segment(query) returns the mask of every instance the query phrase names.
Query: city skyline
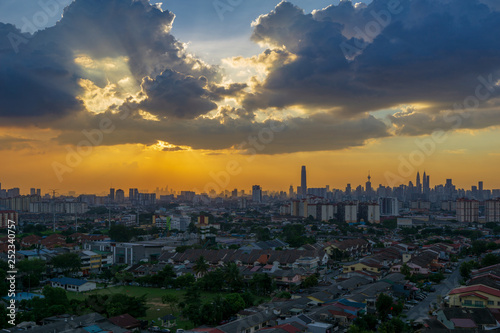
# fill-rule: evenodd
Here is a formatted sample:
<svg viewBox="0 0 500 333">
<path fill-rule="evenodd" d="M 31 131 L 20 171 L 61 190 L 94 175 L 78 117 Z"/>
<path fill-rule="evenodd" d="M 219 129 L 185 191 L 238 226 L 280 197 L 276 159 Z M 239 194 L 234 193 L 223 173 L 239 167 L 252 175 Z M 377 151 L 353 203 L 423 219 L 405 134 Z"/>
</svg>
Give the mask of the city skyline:
<svg viewBox="0 0 500 333">
<path fill-rule="evenodd" d="M 407 183 L 418 170 L 431 170 L 436 184 L 452 177 L 463 189 L 481 179 L 489 188 L 500 188 L 496 169 L 500 162 L 497 144 L 499 137 L 498 41 L 485 31 L 497 31 L 500 20 L 499 6 L 488 0 L 424 2 L 426 15 L 411 1 L 363 1 L 356 5 L 348 1 L 267 1 L 219 3 L 198 0 L 189 4 L 177 0 L 162 4 L 152 1 L 112 0 L 95 4 L 83 1 L 3 1 L 0 5 L 1 62 L 0 81 L 0 92 L 0 149 L 2 156 L 0 175 L 7 186 L 58 188 L 64 191 L 92 192 L 117 185 L 154 189 L 159 184 L 200 192 L 220 174 L 232 168 L 228 188 L 248 188 L 259 182 L 276 191 L 296 181 L 296 169 L 307 164 L 311 170 L 308 181 L 312 187 L 365 183 L 366 170 L 370 170 L 373 186 Z M 432 55 L 423 61 L 420 54 Z M 141 27 L 132 33 L 130 26 Z"/>
<path fill-rule="evenodd" d="M 434 185 L 430 180 L 430 173 L 424 170 L 421 181 L 419 170 L 415 175 L 413 180 L 393 186 L 388 186 L 381 184 L 373 184 L 371 173 L 369 170 L 364 182 L 354 183 L 346 183 L 342 186 L 333 186 L 330 184 L 326 184 L 315 186 L 306 186 L 305 194 L 303 191 L 303 183 L 307 184 L 306 166 L 301 166 L 300 175 L 296 183 L 290 182 L 288 189 L 285 185 L 278 189 L 268 187 L 263 182 L 256 185 L 254 181 L 248 188 L 244 187 L 221 187 L 217 180 L 221 181 L 221 178 L 214 178 L 210 183 L 215 186 L 206 188 L 214 191 L 197 191 L 203 187 L 198 187 L 193 189 L 181 188 L 177 188 L 167 185 L 157 185 L 153 188 L 149 188 L 141 186 L 122 186 L 119 184 L 113 187 L 108 187 L 105 189 L 99 189 L 92 192 L 80 192 L 73 189 L 65 192 L 61 189 L 41 189 L 36 186 L 31 186 L 26 189 L 18 186 L 5 186 L 5 183 L 0 182 L 0 191 L 10 189 L 20 190 L 20 195 L 25 195 L 39 193 L 51 194 L 56 193 L 60 195 L 64 195 L 73 193 L 77 195 L 82 194 L 99 194 L 114 197 L 115 192 L 119 190 L 126 191 L 134 190 L 143 193 L 179 194 L 186 191 L 193 192 L 197 194 L 206 194 L 215 191 L 217 195 L 225 193 L 233 193 L 235 190 L 240 191 L 244 191 L 246 195 L 252 196 L 252 190 L 256 187 L 264 193 L 289 193 L 292 189 L 295 196 L 304 198 L 309 189 L 325 188 L 329 191 L 337 190 L 344 191 L 348 188 L 353 191 L 360 187 L 365 192 L 375 192 L 380 188 L 396 189 L 402 186 L 408 188 L 412 188 L 419 193 L 423 193 L 441 186 L 446 187 L 448 183 L 458 190 L 471 191 L 477 190 L 482 191 L 500 191 L 500 188 L 484 186 L 484 181 L 479 180 L 464 187 L 457 185 L 456 180 L 452 178 L 447 178 L 442 182 L 436 182 Z"/>
</svg>

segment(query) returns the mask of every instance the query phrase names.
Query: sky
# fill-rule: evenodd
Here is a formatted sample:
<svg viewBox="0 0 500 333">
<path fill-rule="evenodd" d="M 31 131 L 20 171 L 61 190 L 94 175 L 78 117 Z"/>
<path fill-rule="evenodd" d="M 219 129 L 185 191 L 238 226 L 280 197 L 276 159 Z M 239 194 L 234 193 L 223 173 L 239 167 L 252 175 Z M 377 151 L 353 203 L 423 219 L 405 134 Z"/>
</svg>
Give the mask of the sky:
<svg viewBox="0 0 500 333">
<path fill-rule="evenodd" d="M 0 5 L 0 177 L 2 188 L 19 187 L 25 192 L 32 187 L 82 193 L 102 193 L 110 187 L 122 188 L 194 190 L 200 192 L 246 189 L 257 183 L 265 190 L 283 190 L 300 185 L 300 166 L 307 165 L 309 187 L 344 188 L 347 183 L 362 184 L 370 173 L 373 185 L 395 186 L 415 180 L 417 171 L 429 173 L 432 187 L 451 177 L 457 186 L 468 188 L 483 180 L 485 188 L 499 189 L 500 89 L 500 6 L 496 0 L 376 0 L 363 2 L 310 0 L 279 1 L 263 0 L 166 0 L 162 3 L 139 0 L 1 0 Z"/>
</svg>

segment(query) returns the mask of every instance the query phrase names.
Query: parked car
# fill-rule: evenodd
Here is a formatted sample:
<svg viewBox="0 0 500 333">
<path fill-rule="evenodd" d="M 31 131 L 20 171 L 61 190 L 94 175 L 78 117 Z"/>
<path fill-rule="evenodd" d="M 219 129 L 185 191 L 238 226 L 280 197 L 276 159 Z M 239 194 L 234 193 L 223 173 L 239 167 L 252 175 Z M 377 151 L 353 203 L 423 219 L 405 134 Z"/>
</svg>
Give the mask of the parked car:
<svg viewBox="0 0 500 333">
<path fill-rule="evenodd" d="M 444 272 L 448 274 L 454 273 L 449 269 L 446 269 Z"/>
</svg>

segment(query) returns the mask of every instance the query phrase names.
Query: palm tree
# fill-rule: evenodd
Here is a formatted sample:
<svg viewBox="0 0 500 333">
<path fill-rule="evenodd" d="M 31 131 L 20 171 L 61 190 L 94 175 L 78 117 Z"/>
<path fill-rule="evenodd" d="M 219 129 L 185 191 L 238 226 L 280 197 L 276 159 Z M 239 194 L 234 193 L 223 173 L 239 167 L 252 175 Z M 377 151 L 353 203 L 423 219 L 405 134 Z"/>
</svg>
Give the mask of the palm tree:
<svg viewBox="0 0 500 333">
<path fill-rule="evenodd" d="M 196 275 L 200 277 L 204 275 L 208 270 L 210 266 L 203 256 L 201 256 L 195 261 L 195 266 L 194 264 L 193 269 L 196 273 Z"/>
</svg>

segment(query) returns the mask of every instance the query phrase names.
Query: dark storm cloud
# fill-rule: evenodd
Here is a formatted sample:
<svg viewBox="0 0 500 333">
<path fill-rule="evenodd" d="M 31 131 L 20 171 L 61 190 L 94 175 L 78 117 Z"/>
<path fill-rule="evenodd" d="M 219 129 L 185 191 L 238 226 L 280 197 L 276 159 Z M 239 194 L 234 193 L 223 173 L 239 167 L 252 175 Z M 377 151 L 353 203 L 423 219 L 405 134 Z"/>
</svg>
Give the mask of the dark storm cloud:
<svg viewBox="0 0 500 333">
<path fill-rule="evenodd" d="M 350 1 L 344 1 L 338 6 L 332 6 L 311 14 L 306 14 L 287 2 L 283 2 L 272 12 L 256 20 L 252 40 L 267 43 L 275 47 L 283 47 L 298 56 L 295 60 L 273 71 L 246 99 L 244 105 L 249 108 L 285 107 L 292 105 L 302 105 L 342 110 L 342 116 L 348 117 L 365 112 L 418 102 L 432 104 L 435 110 L 449 107 L 475 90 L 478 76 L 497 72 L 500 68 L 500 42 L 496 36 L 500 29 L 500 14 L 477 0 L 418 0 L 375 0 L 366 7 L 354 8 Z M 377 34 L 370 34 L 368 28 L 378 26 Z M 358 49 L 353 56 L 344 50 Z"/>
<path fill-rule="evenodd" d="M 104 118 L 113 125 L 113 130 L 103 135 L 101 144 L 106 145 L 129 144 L 136 144 L 153 145 L 159 140 L 164 141 L 176 146 L 189 146 L 194 149 L 217 150 L 233 148 L 245 150 L 252 148 L 251 138 L 255 138 L 263 148 L 256 153 L 272 154 L 341 149 L 363 145 L 368 139 L 381 138 L 389 136 L 386 125 L 381 121 L 371 116 L 362 117 L 358 119 L 340 120 L 330 115 L 323 114 L 313 115 L 308 118 L 292 118 L 285 121 L 278 121 L 268 120 L 264 122 L 256 122 L 243 110 L 233 110 L 228 107 L 226 115 L 223 109 L 220 117 L 162 121 L 144 120 L 138 113 L 132 112 L 126 119 L 119 114 L 108 112 L 101 114 L 93 115 L 83 112 L 70 119 L 62 120 L 53 124 L 54 128 L 61 128 L 62 134 L 55 140 L 62 144 L 76 144 L 91 137 L 100 137 L 96 132 Z M 242 117 L 232 118 L 228 114 L 240 113 Z M 258 140 L 260 135 L 264 136 L 265 140 Z"/>
<path fill-rule="evenodd" d="M 81 104 L 74 96 L 79 90 L 76 78 L 66 65 L 68 52 L 60 48 L 57 43 L 44 48 L 34 48 L 32 44 L 23 45 L 22 52 L 15 53 L 9 39 L 16 41 L 21 40 L 28 41 L 29 35 L 23 34 L 13 26 L 0 23 L 0 49 L 0 117 L 13 118 L 20 118 L 23 122 L 28 117 L 48 115 L 61 115 L 73 111 L 81 109 Z"/>
<path fill-rule="evenodd" d="M 194 118 L 217 108 L 216 104 L 208 99 L 207 92 L 204 88 L 206 84 L 206 78 L 202 77 L 197 79 L 191 76 L 187 76 L 180 73 L 167 70 L 153 80 L 149 78 L 144 79 L 142 86 L 143 92 L 149 97 L 139 104 L 140 108 L 155 115 L 162 116 L 173 116 L 179 118 Z"/>
<path fill-rule="evenodd" d="M 428 114 L 420 112 L 416 112 L 405 114 L 396 114 L 390 118 L 395 127 L 397 135 L 416 136 L 430 134 L 436 131 L 447 131 L 459 129 L 484 129 L 493 126 L 500 126 L 500 112 L 496 109 L 489 109 L 459 112 L 445 111 L 435 114 Z"/>
<path fill-rule="evenodd" d="M 64 17 L 54 26 L 38 32 L 33 35 L 23 34 L 12 25 L 0 24 L 0 118 L 4 118 L 2 124 L 39 122 L 48 117 L 63 116 L 82 109 L 83 105 L 77 97 L 83 90 L 78 83 L 81 78 L 90 79 L 101 88 L 107 85 L 110 79 L 106 74 L 98 71 L 88 73 L 75 63 L 75 58 L 81 54 L 95 61 L 117 58 L 126 59 L 130 71 L 139 85 L 145 80 L 146 87 L 153 98 L 159 98 L 161 94 L 150 89 L 157 84 L 151 82 L 164 76 L 165 72 L 173 71 L 186 78 L 179 81 L 186 85 L 189 77 L 204 77 L 206 81 L 215 84 L 220 80 L 219 70 L 206 64 L 186 53 L 183 45 L 169 33 L 175 16 L 171 12 L 163 11 L 143 0 L 77 0 L 64 10 Z M 190 87 L 182 86 L 177 91 L 183 93 L 164 107 L 174 106 L 174 110 L 159 110 L 158 100 L 144 101 L 160 113 L 184 117 L 205 112 L 215 107 L 210 100 L 200 104 L 199 95 L 208 94 L 203 87 L 191 83 Z M 187 106 L 198 106 L 195 110 L 178 108 L 183 97 Z M 168 88 L 169 84 L 163 81 L 161 85 Z M 188 88 L 194 88 L 194 92 L 187 92 Z"/>
</svg>

